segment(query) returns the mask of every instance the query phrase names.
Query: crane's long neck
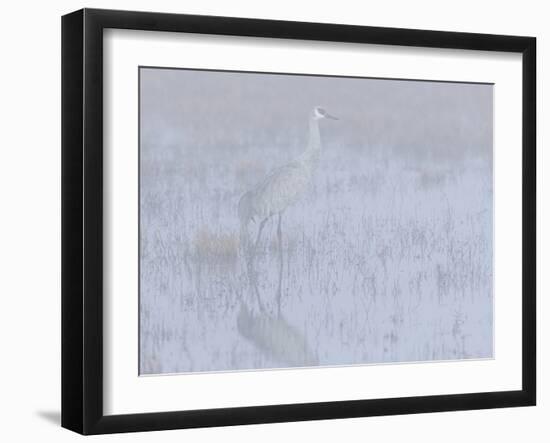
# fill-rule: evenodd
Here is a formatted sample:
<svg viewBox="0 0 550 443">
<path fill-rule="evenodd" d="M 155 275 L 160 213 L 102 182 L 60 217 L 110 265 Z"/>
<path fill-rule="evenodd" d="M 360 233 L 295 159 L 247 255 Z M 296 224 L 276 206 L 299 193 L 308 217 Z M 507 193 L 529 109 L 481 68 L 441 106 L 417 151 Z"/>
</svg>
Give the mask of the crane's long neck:
<svg viewBox="0 0 550 443">
<path fill-rule="evenodd" d="M 308 150 L 321 150 L 321 142 L 319 126 L 318 119 L 314 118 L 315 117 L 310 117 L 309 124 L 309 133 Z"/>
<path fill-rule="evenodd" d="M 309 120 L 309 135 L 308 144 L 306 149 L 300 157 L 300 161 L 301 161 L 309 166 L 315 166 L 319 158 L 321 147 L 321 140 L 319 126 L 319 120 L 312 116 Z"/>
</svg>

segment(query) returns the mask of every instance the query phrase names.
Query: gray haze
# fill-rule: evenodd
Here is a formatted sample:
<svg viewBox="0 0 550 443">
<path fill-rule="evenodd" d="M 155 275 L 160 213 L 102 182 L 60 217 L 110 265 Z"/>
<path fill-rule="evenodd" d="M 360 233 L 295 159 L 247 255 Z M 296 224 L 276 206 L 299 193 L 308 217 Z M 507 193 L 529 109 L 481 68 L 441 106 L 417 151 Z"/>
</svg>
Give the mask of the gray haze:
<svg viewBox="0 0 550 443">
<path fill-rule="evenodd" d="M 140 77 L 140 374 L 146 374 L 480 358 L 493 356 L 492 167 L 493 89 L 491 85 L 216 72 L 141 68 Z M 238 210 L 241 197 L 258 186 L 272 170 L 296 159 L 308 147 L 308 119 L 313 107 L 320 105 L 340 119 L 320 121 L 322 148 L 308 191 L 285 210 L 282 219 L 282 248 L 278 245 L 276 217 L 268 219 L 252 260 L 243 249 Z M 249 224 L 249 238 L 255 239 L 259 222 Z"/>
</svg>

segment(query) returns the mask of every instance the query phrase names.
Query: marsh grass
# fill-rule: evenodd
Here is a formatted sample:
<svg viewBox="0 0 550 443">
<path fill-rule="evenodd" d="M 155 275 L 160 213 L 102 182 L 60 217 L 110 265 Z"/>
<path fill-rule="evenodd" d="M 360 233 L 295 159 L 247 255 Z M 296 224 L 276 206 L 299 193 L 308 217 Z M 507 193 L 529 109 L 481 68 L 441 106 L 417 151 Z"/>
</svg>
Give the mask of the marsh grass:
<svg viewBox="0 0 550 443">
<path fill-rule="evenodd" d="M 283 225 L 282 317 L 276 333 L 305 345 L 317 364 L 326 365 L 459 359 L 491 357 L 493 352 L 492 241 L 492 180 L 490 163 L 452 165 L 423 163 L 414 167 L 398 158 L 391 161 L 373 161 L 377 156 L 354 145 L 326 148 L 310 192 L 299 203 L 285 211 Z M 265 344 L 270 342 L 262 326 L 276 324 L 269 320 L 258 320 L 250 331 L 239 330 L 238 319 L 244 305 L 253 319 L 257 309 L 239 245 L 238 199 L 269 168 L 284 163 L 300 151 L 273 149 L 212 150 L 198 157 L 191 148 L 142 157 L 141 204 L 141 294 L 140 299 L 141 373 L 151 373 L 251 369 L 292 366 L 299 358 L 284 359 L 280 351 L 268 353 Z M 275 219 L 267 223 L 256 259 L 259 292 L 272 319 L 276 310 L 279 261 Z M 249 338 L 255 329 L 261 331 L 262 347 Z"/>
</svg>

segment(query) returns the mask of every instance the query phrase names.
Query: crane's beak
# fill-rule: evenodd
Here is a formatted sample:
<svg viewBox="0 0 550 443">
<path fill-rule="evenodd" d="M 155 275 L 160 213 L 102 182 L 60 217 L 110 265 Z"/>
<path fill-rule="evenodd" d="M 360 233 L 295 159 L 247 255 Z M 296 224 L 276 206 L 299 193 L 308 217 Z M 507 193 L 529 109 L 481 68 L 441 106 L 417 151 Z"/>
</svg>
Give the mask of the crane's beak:
<svg viewBox="0 0 550 443">
<path fill-rule="evenodd" d="M 334 116 L 327 113 L 325 115 L 326 118 L 334 120 L 339 120 L 338 118 Z"/>
</svg>

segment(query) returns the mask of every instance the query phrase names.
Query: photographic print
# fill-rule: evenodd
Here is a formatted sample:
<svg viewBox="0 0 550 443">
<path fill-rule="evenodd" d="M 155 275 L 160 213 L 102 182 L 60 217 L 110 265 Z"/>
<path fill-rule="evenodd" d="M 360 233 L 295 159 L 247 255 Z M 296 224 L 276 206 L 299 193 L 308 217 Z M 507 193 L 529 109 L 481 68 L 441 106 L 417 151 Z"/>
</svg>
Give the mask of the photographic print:
<svg viewBox="0 0 550 443">
<path fill-rule="evenodd" d="M 473 83 L 139 67 L 139 374 L 145 375 L 351 365 L 426 362 L 493 358 L 493 84 Z"/>
</svg>

